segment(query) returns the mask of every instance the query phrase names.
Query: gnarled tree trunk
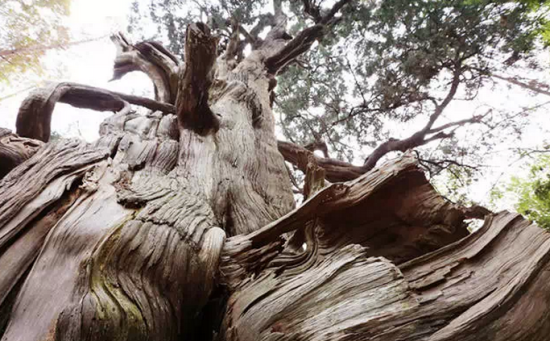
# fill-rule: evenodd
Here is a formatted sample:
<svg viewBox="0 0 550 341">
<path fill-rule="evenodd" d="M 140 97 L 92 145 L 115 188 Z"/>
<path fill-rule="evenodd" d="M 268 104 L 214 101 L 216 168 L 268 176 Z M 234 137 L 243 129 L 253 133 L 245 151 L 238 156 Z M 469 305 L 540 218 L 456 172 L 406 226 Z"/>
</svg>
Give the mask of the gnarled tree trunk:
<svg viewBox="0 0 550 341">
<path fill-rule="evenodd" d="M 550 235 L 517 215 L 504 212 L 496 215 L 451 204 L 433 190 L 411 154 L 373 169 L 315 157 L 309 150 L 276 141 L 270 96 L 279 70 L 308 48 L 332 22 L 332 17 L 347 1 L 339 1 L 327 15 L 289 41 L 284 31 L 285 17 L 276 12 L 272 32 L 242 61 L 231 46 L 218 58 L 215 39 L 203 23 L 188 26 L 184 64 L 156 43 L 130 44 L 122 35 L 114 38 L 120 50 L 115 63 L 115 79 L 133 70 L 145 71 L 154 81 L 156 101 L 69 83 L 54 84 L 36 91 L 21 105 L 16 132 L 34 143 L 29 150 L 16 150 L 12 170 L 0 182 L 0 334 L 3 340 L 464 340 L 546 340 L 550 323 L 547 317 L 550 291 L 547 277 L 550 255 Z M 101 125 L 99 141 L 92 144 L 67 139 L 47 144 L 52 111 L 57 101 L 77 106 L 117 112 Z M 296 209 L 283 156 L 306 173 L 306 202 Z M 481 231 L 469 236 L 464 219 L 487 215 Z M 132 112 L 130 103 L 152 109 L 145 117 Z"/>
</svg>

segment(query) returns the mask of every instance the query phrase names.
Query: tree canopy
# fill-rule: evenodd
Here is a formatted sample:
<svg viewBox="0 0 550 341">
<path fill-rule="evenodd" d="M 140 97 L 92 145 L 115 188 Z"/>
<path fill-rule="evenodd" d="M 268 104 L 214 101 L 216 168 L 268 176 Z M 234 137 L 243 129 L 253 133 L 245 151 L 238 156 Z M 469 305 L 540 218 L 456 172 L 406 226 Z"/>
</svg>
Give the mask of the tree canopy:
<svg viewBox="0 0 550 341">
<path fill-rule="evenodd" d="M 355 1 L 343 7 L 341 15 L 334 19 L 334 28 L 317 37 L 318 46 L 280 69 L 274 99 L 274 110 L 280 131 L 286 140 L 346 161 L 363 162 L 363 167 L 371 169 L 382 157 L 416 147 L 422 163 L 434 176 L 440 174 L 446 178 L 460 178 L 458 167 L 465 168 L 470 177 L 483 171 L 483 159 L 504 139 L 519 138 L 528 120 L 529 107 L 523 112 L 480 105 L 479 92 L 493 85 L 495 80 L 514 81 L 520 85 L 534 85 L 532 81 L 500 76 L 510 70 L 515 74 L 548 68 L 537 61 L 537 57 L 548 45 L 548 1 L 432 0 L 428 1 L 387 0 L 383 1 Z M 250 49 L 259 44 L 268 27 L 274 23 L 269 1 L 202 1 L 166 0 L 161 2 L 134 1 L 129 30 L 135 37 L 162 40 L 176 55 L 183 55 L 184 28 L 188 23 L 199 20 L 207 22 L 222 41 L 222 47 L 229 48 L 232 36 L 237 36 L 236 59 L 241 59 Z M 274 1 L 290 22 L 289 39 L 303 29 L 316 23 L 333 5 L 332 1 Z M 470 112 L 458 113 L 449 109 L 466 101 L 478 103 Z M 145 21 L 157 27 L 155 35 L 141 30 Z"/>
</svg>

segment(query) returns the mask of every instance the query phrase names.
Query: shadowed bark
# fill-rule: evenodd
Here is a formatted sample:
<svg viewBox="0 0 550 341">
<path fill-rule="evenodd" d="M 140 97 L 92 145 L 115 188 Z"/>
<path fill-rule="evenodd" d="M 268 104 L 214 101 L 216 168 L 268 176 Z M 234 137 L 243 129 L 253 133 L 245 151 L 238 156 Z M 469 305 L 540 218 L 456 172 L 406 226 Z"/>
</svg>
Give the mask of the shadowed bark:
<svg viewBox="0 0 550 341">
<path fill-rule="evenodd" d="M 464 208 L 447 201 L 430 186 L 411 151 L 376 168 L 376 160 L 361 167 L 314 155 L 310 150 L 276 140 L 270 102 L 276 73 L 322 37 L 324 30 L 338 21 L 336 14 L 348 1 L 342 0 L 322 14 L 305 1 L 316 24 L 291 37 L 285 32 L 286 18 L 276 0 L 271 32 L 261 41 L 255 39 L 254 50 L 242 60 L 234 49 L 216 59 L 215 41 L 204 24 L 189 25 L 185 64 L 155 42 L 132 45 L 121 35 L 114 37 L 120 48 L 115 65 L 115 78 L 134 70 L 144 71 L 154 80 L 156 101 L 63 82 L 36 91 L 22 104 L 17 125 L 19 134 L 47 142 L 51 117 L 56 102 L 116 112 L 100 126 L 100 138 L 91 144 L 71 139 L 45 144 L 26 139 L 40 149 L 34 154 L 18 149 L 16 155 L 22 162 L 0 181 L 0 318 L 1 341 L 24 340 L 407 340 L 546 340 L 550 326 L 547 305 L 550 301 L 547 275 L 550 256 L 549 234 L 515 214 L 504 212 L 495 215 L 477 208 Z M 305 202 L 296 209 L 284 159 L 305 172 Z M 464 219 L 487 215 L 484 228 L 470 236 Z M 143 116 L 133 111 L 130 102 L 153 110 Z M 440 111 L 435 111 L 422 133 L 429 134 Z"/>
<path fill-rule="evenodd" d="M 218 39 L 211 36 L 210 29 L 205 24 L 199 23 L 190 25 L 187 29 L 185 48 L 185 60 L 186 64 L 180 75 L 179 88 L 176 103 L 177 113 L 180 124 L 185 128 L 192 130 L 200 134 L 205 134 L 212 129 L 217 131 L 219 128 L 219 120 L 210 109 L 208 101 L 209 99 L 209 90 L 212 83 L 212 69 L 215 63 L 217 55 L 217 47 Z"/>
<path fill-rule="evenodd" d="M 19 135 L 13 134 L 9 129 L 0 128 L 0 180 L 14 168 L 32 156 L 43 144 L 39 141 L 18 136 Z"/>
</svg>

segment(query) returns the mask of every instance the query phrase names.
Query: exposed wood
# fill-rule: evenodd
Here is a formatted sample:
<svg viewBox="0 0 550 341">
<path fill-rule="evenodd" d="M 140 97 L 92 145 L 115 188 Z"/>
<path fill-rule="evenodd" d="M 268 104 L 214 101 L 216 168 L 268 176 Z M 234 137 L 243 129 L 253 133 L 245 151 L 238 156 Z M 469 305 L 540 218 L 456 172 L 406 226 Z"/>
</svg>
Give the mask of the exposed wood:
<svg viewBox="0 0 550 341">
<path fill-rule="evenodd" d="M 159 102 L 145 98 L 110 91 L 80 84 L 63 82 L 64 83 L 50 83 L 45 87 L 34 90 L 23 102 L 20 107 L 16 122 L 17 132 L 20 136 L 35 139 L 46 142 L 49 141 L 51 130 L 51 122 L 53 111 L 57 102 L 69 104 L 76 107 L 90 109 L 98 111 L 114 111 L 129 110 L 129 103 L 146 107 L 152 110 L 159 110 L 166 113 L 175 113 L 175 106 L 168 104 Z"/>
<path fill-rule="evenodd" d="M 125 36 L 120 33 L 110 37 L 117 47 L 117 55 L 114 64 L 114 70 L 113 79 L 119 79 L 126 74 L 133 71 L 141 71 L 148 75 L 154 84 L 155 94 L 155 98 L 157 101 L 171 104 L 175 103 L 180 63 L 177 58 L 160 44 L 152 41 L 146 41 L 133 45 L 129 42 Z"/>
<path fill-rule="evenodd" d="M 217 131 L 219 128 L 219 119 L 211 110 L 209 106 L 209 90 L 213 80 L 212 79 L 213 74 L 212 69 L 216 60 L 218 39 L 212 36 L 208 27 L 204 24 L 200 23 L 190 24 L 187 28 L 185 47 L 185 67 L 180 73 L 180 77 L 176 102 L 177 114 L 180 124 L 183 128 L 192 130 L 200 134 L 205 134 L 211 131 Z"/>
<path fill-rule="evenodd" d="M 181 127 L 175 115 L 156 112 L 140 115 L 124 107 L 106 120 L 100 127 L 100 139 L 88 148 L 110 158 L 84 173 L 81 187 L 86 190 L 52 226 L 42 246 L 40 238 L 32 238 L 31 250 L 42 249 L 30 271 L 21 275 L 25 282 L 19 287 L 15 278 L 8 278 L 6 285 L 19 290 L 17 298 L 6 303 L 14 305 L 3 337 L 9 340 L 29 340 L 49 338 L 60 340 L 95 340 L 108 339 L 165 340 L 192 339 L 200 323 L 206 326 L 206 336 L 212 327 L 198 320 L 209 300 L 224 299 L 211 296 L 218 281 L 218 264 L 225 237 L 254 231 L 285 214 L 293 208 L 294 202 L 283 159 L 278 151 L 274 131 L 274 120 L 269 104 L 268 77 L 262 64 L 253 55 L 215 83 L 208 98 L 210 109 L 220 120 L 220 129 L 206 135 Z M 82 93 L 73 103 L 82 106 L 92 101 L 96 108 L 119 108 L 118 97 L 109 96 L 101 103 Z M 51 176 L 60 178 L 54 189 L 66 194 L 67 185 L 54 171 Z M 37 235 L 49 228 L 33 223 Z M 79 189 L 69 186 L 69 196 Z M 45 211 L 48 205 L 40 204 L 40 210 Z M 27 202 L 21 209 L 31 208 Z M 14 214 L 10 208 L 5 214 Z M 7 311 L 5 304 L 0 311 Z"/>
<path fill-rule="evenodd" d="M 37 140 L 21 137 L 16 134 L 13 134 L 9 129 L 0 128 L 0 180 L 2 178 L 18 165 L 32 156 L 37 150 L 43 146 L 42 142 Z"/>
<path fill-rule="evenodd" d="M 240 284 L 231 283 L 234 293 L 229 299 L 222 340 L 389 340 L 545 340 L 550 330 L 548 317 L 548 270 L 550 266 L 550 234 L 518 216 L 507 212 L 489 216 L 481 230 L 444 248 L 402 264 L 398 267 L 384 258 L 372 257 L 379 251 L 352 243 L 334 248 L 333 231 L 339 229 L 349 233 L 354 228 L 345 223 L 332 225 L 320 217 L 316 221 L 316 233 L 310 228 L 306 234 L 307 248 L 300 253 L 282 253 L 272 259 L 266 269 L 258 272 L 257 263 L 265 259 L 270 243 L 248 255 L 253 262 L 247 263 L 244 257 L 252 248 L 253 239 L 279 228 L 278 233 L 308 222 L 306 213 L 299 214 L 300 208 L 262 231 L 256 232 L 247 247 L 241 241 L 241 250 L 233 259 L 241 259 L 241 265 L 255 265 L 242 273 L 256 272 L 255 278 L 240 277 Z M 409 214 L 420 214 L 414 219 L 431 219 L 428 204 L 424 214 L 415 207 L 409 207 Z M 380 210 L 381 201 L 365 198 L 369 204 L 363 212 Z M 393 185 L 407 195 L 408 188 L 401 184 L 388 182 L 382 191 Z M 230 276 L 239 272 L 237 263 L 225 269 Z M 340 197 L 333 202 L 349 202 L 354 194 Z M 317 209 L 315 215 L 324 214 L 327 209 Z M 229 276 L 225 278 L 238 281 L 238 277 Z M 387 201 L 386 206 L 397 208 Z M 367 183 L 363 181 L 363 188 L 368 188 Z M 381 224 L 385 229 L 392 225 Z M 391 216 L 386 211 L 382 217 Z M 340 219 L 348 214 L 338 214 Z M 303 217 L 290 219 L 291 215 Z M 376 177 L 384 177 L 380 171 Z M 227 244 L 228 252 L 233 248 Z"/>
<path fill-rule="evenodd" d="M 281 1 L 274 1 L 273 29 L 259 46 L 233 68 L 216 65 L 215 41 L 204 24 L 190 25 L 187 39 L 186 64 L 177 83 L 177 59 L 155 42 L 132 45 L 121 35 L 115 39 L 120 48 L 115 67 L 115 77 L 139 69 L 151 75 L 156 87 L 158 102 L 71 84 L 54 85 L 25 101 L 17 128 L 40 140 L 48 140 L 51 114 L 57 101 L 94 109 L 116 111 L 100 126 L 100 139 L 93 144 L 64 140 L 44 146 L 34 156 L 17 166 L 0 183 L 0 274 L 0 304 L 0 325 L 3 340 L 225 340 L 229 341 L 284 340 L 545 340 L 550 330 L 549 306 L 550 235 L 517 215 L 504 212 L 494 216 L 479 208 L 463 208 L 444 199 L 429 184 L 411 152 L 378 167 L 358 166 L 315 156 L 310 150 L 276 140 L 270 100 L 275 72 L 309 47 L 348 0 L 340 0 L 326 12 L 309 8 L 318 24 L 292 38 L 284 31 L 286 20 Z M 305 203 L 296 209 L 282 154 L 306 174 Z M 422 133 L 442 133 L 432 127 L 458 86 L 454 87 L 430 118 Z M 482 230 L 469 236 L 464 220 L 474 215 L 488 217 Z M 128 109 L 131 100 L 155 110 L 142 116 Z M 221 329 L 209 318 L 223 316 Z"/>
<path fill-rule="evenodd" d="M 353 244 L 365 246 L 369 256 L 383 256 L 397 263 L 401 263 L 432 251 L 465 237 L 468 233 L 464 220 L 468 210 L 449 202 L 440 196 L 429 184 L 423 174 L 418 168 L 415 159 L 410 153 L 400 160 L 389 162 L 353 181 L 330 185 L 315 194 L 301 206 L 278 220 L 250 234 L 232 239 L 224 247 L 222 266 L 222 272 L 227 278 L 228 286 L 237 287 L 241 281 L 246 281 L 248 272 L 256 272 L 271 261 L 277 254 L 276 250 L 281 248 L 283 241 L 280 237 L 284 234 L 305 228 L 312 221 L 316 222 L 310 229 L 311 238 L 317 239 L 315 248 L 321 253 L 326 255 Z"/>
<path fill-rule="evenodd" d="M 68 195 L 67 193 L 95 164 L 108 157 L 108 152 L 87 147 L 84 143 L 75 141 L 63 141 L 48 145 L 27 161 L 16 168 L 0 181 L 0 269 L 5 276 L 0 277 L 0 306 L 18 280 L 28 269 L 41 248 L 45 237 L 47 233 L 60 217 L 69 208 L 76 198 L 75 193 Z"/>
<path fill-rule="evenodd" d="M 278 148 L 282 155 L 284 156 L 285 160 L 295 165 L 304 173 L 307 171 L 306 164 L 301 161 L 306 156 L 311 154 L 315 159 L 317 164 L 326 170 L 326 179 L 331 182 L 341 182 L 355 179 L 363 174 L 367 171 L 364 167 L 356 166 L 349 163 L 334 159 L 317 157 L 310 151 L 305 148 L 296 145 L 285 141 L 278 141 Z"/>
</svg>

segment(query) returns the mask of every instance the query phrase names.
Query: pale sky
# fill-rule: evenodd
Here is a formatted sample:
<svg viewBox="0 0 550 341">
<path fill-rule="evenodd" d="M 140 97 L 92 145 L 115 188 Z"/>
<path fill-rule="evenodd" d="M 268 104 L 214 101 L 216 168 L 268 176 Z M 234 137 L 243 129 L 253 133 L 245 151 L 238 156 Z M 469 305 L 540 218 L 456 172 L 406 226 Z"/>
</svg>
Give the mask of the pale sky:
<svg viewBox="0 0 550 341">
<path fill-rule="evenodd" d="M 138 72 L 132 73 L 117 81 L 108 82 L 112 75 L 112 65 L 116 50 L 108 37 L 110 33 L 126 30 L 128 14 L 132 0 L 72 0 L 71 14 L 67 20 L 71 32 L 73 41 L 101 37 L 99 40 L 48 53 L 44 60 L 44 64 L 48 70 L 60 70 L 52 73 L 53 79 L 81 83 L 116 91 L 152 97 L 153 93 L 152 85 L 146 76 Z M 529 106 L 550 101 L 550 97 L 534 96 L 519 88 L 500 83 L 495 89 L 485 89 L 479 94 L 477 103 L 458 101 L 453 102 L 445 115 L 450 121 L 471 117 L 473 113 L 481 114 L 490 107 L 521 111 L 523 107 Z M 100 122 L 111 114 L 73 108 L 67 105 L 59 104 L 54 112 L 52 130 L 68 137 L 81 137 L 89 141 L 97 139 Z M 488 198 L 488 191 L 497 180 L 506 180 L 510 175 L 521 173 L 522 161 L 512 164 L 514 160 L 509 153 L 503 152 L 487 161 L 493 171 L 470 188 L 471 198 L 483 204 Z M 20 85 L 13 83 L 8 87 L 0 89 L 0 107 L 0 126 L 14 130 L 18 107 L 29 91 L 22 91 L 34 83 L 22 81 Z M 550 121 L 548 115 L 550 104 L 529 115 L 531 123 L 520 145 L 537 147 L 545 140 L 550 141 L 550 134 L 547 129 Z M 423 120 L 396 127 L 394 137 L 406 137 L 425 124 Z M 473 142 L 477 137 L 466 129 L 458 132 L 458 136 Z M 550 75 L 546 74 L 529 75 L 550 85 Z M 511 144 L 504 143 L 496 149 L 504 151 L 510 148 L 517 147 L 517 143 Z M 357 163 L 360 163 L 368 151 L 357 151 Z M 546 65 L 550 64 L 547 55 L 541 57 Z M 34 75 L 25 75 L 26 78 L 36 81 Z M 503 208 L 510 203 L 502 203 Z M 436 125 L 444 124 L 443 120 Z M 479 108 L 481 103 L 486 104 Z"/>
</svg>

